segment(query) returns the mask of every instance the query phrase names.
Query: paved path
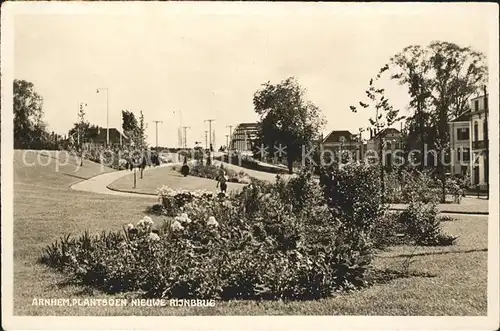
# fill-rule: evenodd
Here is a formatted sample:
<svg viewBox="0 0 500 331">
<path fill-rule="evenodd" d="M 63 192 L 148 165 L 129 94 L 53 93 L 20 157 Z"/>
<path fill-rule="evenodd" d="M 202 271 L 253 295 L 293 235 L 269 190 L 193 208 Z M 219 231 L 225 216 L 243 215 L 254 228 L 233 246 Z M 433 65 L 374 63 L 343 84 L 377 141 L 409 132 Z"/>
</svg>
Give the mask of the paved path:
<svg viewBox="0 0 500 331">
<path fill-rule="evenodd" d="M 94 193 L 128 197 L 149 198 L 157 199 L 156 195 L 126 192 L 118 191 L 109 189 L 108 186 L 115 181 L 124 176 L 131 174 L 131 170 L 122 170 L 108 173 L 104 173 L 83 181 L 76 183 L 70 187 L 75 190 Z M 479 215 L 488 215 L 488 200 L 467 197 L 463 199 L 461 204 L 438 204 L 439 211 L 444 214 L 456 214 Z M 224 166 L 238 171 L 243 170 L 251 176 L 262 180 L 275 181 L 275 174 L 261 172 L 243 168 L 223 162 Z M 406 209 L 407 204 L 394 204 L 389 206 L 391 210 L 401 210 Z M 171 167 L 180 165 L 180 163 L 169 163 L 162 164 L 158 167 Z M 157 168 L 152 167 L 144 169 L 145 173 Z M 281 175 L 286 179 L 291 175 Z M 220 161 L 213 162 L 220 164 Z"/>
<path fill-rule="evenodd" d="M 108 173 L 101 174 L 86 180 L 77 183 L 71 186 L 72 189 L 80 191 L 102 194 L 106 194 L 118 196 L 133 197 L 148 198 L 157 198 L 157 196 L 134 193 L 123 192 L 112 190 L 106 187 L 118 179 L 124 176 L 128 175 L 132 173 L 130 170 L 122 170 Z M 176 163 L 166 163 L 159 166 L 160 167 L 171 167 L 180 164 Z M 144 172 L 147 172 L 157 168 L 149 167 L 144 170 Z"/>
<path fill-rule="evenodd" d="M 237 172 L 242 171 L 249 175 L 251 177 L 253 177 L 257 179 L 265 181 L 274 182 L 276 178 L 276 174 L 260 171 L 250 169 L 242 167 L 225 162 L 214 160 L 213 163 L 215 165 L 219 165 L 222 163 L 225 168 L 230 169 L 231 169 Z M 294 175 L 286 174 L 281 174 L 283 175 L 279 175 L 284 179 L 288 179 L 291 175 L 292 177 Z"/>
</svg>

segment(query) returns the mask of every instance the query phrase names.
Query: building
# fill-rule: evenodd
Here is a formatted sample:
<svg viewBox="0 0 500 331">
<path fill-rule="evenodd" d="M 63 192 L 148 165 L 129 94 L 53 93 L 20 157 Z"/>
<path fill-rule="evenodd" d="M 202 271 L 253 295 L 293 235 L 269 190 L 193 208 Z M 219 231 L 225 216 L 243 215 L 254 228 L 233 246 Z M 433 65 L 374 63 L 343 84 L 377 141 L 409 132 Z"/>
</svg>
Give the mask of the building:
<svg viewBox="0 0 500 331">
<path fill-rule="evenodd" d="M 361 141 L 360 143 L 359 137 L 351 133 L 347 130 L 333 130 L 323 139 L 320 146 L 323 154 L 324 161 L 328 163 L 331 159 L 331 157 L 338 159 L 339 152 L 349 151 L 352 156 L 351 160 L 353 161 L 360 160 L 363 154 L 363 145 Z"/>
<path fill-rule="evenodd" d="M 252 142 L 256 140 L 258 136 L 259 127 L 257 123 L 239 123 L 236 127 L 232 133 L 230 140 L 229 147 L 230 145 L 230 150 L 235 150 L 241 152 L 248 152 L 252 150 Z"/>
<path fill-rule="evenodd" d="M 471 158 L 470 151 L 471 146 L 470 135 L 470 112 L 461 115 L 449 122 L 451 158 L 451 167 L 450 172 L 453 176 L 459 174 L 464 176 L 470 174 L 470 162 Z"/>
<path fill-rule="evenodd" d="M 87 136 L 90 137 L 88 143 L 105 146 L 107 143 L 107 128 L 90 128 L 88 131 Z M 109 145 L 127 145 L 131 143 L 130 139 L 124 134 L 119 130 L 115 128 L 109 128 Z"/>
<path fill-rule="evenodd" d="M 461 174 L 470 176 L 471 185 L 483 190 L 488 189 L 489 177 L 488 152 L 489 143 L 488 134 L 488 94 L 487 94 L 470 99 L 470 109 L 453 120 L 449 123 L 451 154 L 455 154 L 449 171 L 453 175 Z M 465 152 L 460 151 L 465 150 Z"/>
<path fill-rule="evenodd" d="M 403 137 L 402 132 L 394 128 L 387 128 L 377 132 L 370 129 L 370 138 L 367 143 L 365 152 L 364 157 L 369 151 L 372 155 L 370 156 L 380 158 L 380 150 L 384 155 L 383 164 L 386 166 L 391 166 L 395 155 L 396 150 L 403 150 L 404 146 L 403 141 Z"/>
</svg>

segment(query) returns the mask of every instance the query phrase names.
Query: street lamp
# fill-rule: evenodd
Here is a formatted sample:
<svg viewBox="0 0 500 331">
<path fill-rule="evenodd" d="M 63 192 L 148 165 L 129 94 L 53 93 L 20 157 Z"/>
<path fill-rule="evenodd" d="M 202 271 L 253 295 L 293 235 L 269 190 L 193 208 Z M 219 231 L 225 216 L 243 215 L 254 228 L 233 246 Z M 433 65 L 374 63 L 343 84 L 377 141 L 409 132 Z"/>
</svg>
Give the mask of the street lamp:
<svg viewBox="0 0 500 331">
<path fill-rule="evenodd" d="M 98 93 L 101 91 L 106 91 L 106 112 L 107 120 L 106 118 L 107 134 L 107 146 L 109 146 L 109 101 L 108 88 L 97 88 L 96 93 Z"/>
</svg>

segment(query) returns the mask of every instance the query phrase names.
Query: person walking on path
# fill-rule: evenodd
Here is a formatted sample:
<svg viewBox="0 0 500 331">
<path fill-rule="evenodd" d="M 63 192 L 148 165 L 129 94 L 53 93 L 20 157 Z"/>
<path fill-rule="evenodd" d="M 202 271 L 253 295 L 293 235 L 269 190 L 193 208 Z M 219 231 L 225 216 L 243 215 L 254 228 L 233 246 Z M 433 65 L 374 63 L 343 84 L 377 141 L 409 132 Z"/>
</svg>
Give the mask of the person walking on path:
<svg viewBox="0 0 500 331">
<path fill-rule="evenodd" d="M 219 188 L 219 186 L 222 193 L 226 193 L 227 187 L 227 178 L 224 170 L 222 169 L 221 169 L 218 177 L 217 178 L 217 184 L 216 188 Z"/>
</svg>

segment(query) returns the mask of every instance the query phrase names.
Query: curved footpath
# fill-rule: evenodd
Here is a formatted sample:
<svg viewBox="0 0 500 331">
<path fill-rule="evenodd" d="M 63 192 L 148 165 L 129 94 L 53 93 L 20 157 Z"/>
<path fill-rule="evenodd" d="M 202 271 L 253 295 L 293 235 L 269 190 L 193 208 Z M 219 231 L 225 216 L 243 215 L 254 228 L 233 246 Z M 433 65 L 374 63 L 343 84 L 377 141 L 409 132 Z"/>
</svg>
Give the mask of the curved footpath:
<svg viewBox="0 0 500 331">
<path fill-rule="evenodd" d="M 124 192 L 110 189 L 108 187 L 110 184 L 122 177 L 130 174 L 134 172 L 127 170 L 121 170 L 108 173 L 101 174 L 93 177 L 87 180 L 82 181 L 72 185 L 71 189 L 79 191 L 101 194 L 106 194 L 118 196 L 132 197 L 147 198 L 157 198 L 157 195 L 149 195 L 145 194 Z M 172 167 L 180 163 L 166 163 L 156 167 L 145 168 L 144 172 L 150 171 L 157 168 L 162 167 Z"/>
<path fill-rule="evenodd" d="M 125 192 L 107 188 L 110 184 L 122 177 L 131 174 L 131 170 L 122 170 L 108 173 L 104 173 L 72 185 L 71 189 L 79 191 L 101 194 L 106 194 L 118 196 L 144 198 L 152 198 L 157 199 L 156 195 L 140 193 Z M 471 200 L 477 198 L 464 198 L 470 200 L 458 205 L 452 204 L 439 205 L 439 211 L 443 214 L 457 215 L 460 214 L 465 215 L 486 216 L 489 214 L 486 200 L 480 203 L 479 198 L 476 202 Z M 271 174 L 259 172 L 260 179 L 266 180 L 274 180 L 276 174 Z M 395 204 L 390 206 L 390 210 L 400 211 L 404 209 L 408 206 L 404 204 Z M 180 163 L 168 163 L 162 164 L 159 167 L 171 167 L 182 164 Z M 229 168 L 240 168 L 224 162 L 222 163 Z M 145 168 L 145 172 L 153 170 L 158 167 Z M 251 176 L 256 174 L 252 173 Z M 219 161 L 215 163 L 221 163 Z M 246 171 L 249 169 L 243 169 Z M 486 202 L 486 208 L 484 205 Z"/>
</svg>

